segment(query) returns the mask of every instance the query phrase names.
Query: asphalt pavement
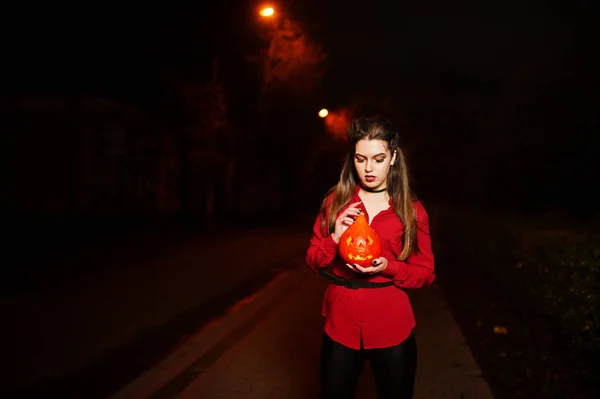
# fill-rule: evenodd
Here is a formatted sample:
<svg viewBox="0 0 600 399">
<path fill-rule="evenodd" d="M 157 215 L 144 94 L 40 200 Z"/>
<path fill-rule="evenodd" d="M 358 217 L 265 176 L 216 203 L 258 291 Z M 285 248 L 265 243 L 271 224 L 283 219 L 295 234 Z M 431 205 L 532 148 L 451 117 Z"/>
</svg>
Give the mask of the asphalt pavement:
<svg viewBox="0 0 600 399">
<path fill-rule="evenodd" d="M 320 311 L 322 298 L 327 282 L 309 270 L 301 258 L 295 258 L 296 267 L 280 275 L 267 286 L 232 308 L 229 313 L 188 338 L 162 362 L 146 372 L 110 398 L 123 399 L 150 398 L 154 399 L 231 398 L 257 398 L 305 399 L 318 397 L 318 359 L 323 330 L 323 321 Z M 418 369 L 415 398 L 433 398 L 493 399 L 492 394 L 445 302 L 439 286 L 435 284 L 429 287 L 409 292 L 417 317 Z M 376 390 L 370 368 L 367 363 L 357 389 L 357 398 L 376 398 Z"/>
<path fill-rule="evenodd" d="M 318 360 L 323 330 L 321 301 L 328 282 L 309 270 L 303 258 L 310 237 L 307 229 L 265 227 L 190 237 L 172 249 L 152 257 L 120 259 L 117 253 L 106 268 L 95 267 L 91 273 L 82 273 L 72 278 L 54 279 L 33 291 L 2 299 L 0 304 L 3 320 L 0 343 L 3 356 L 2 397 L 123 398 L 317 398 Z M 493 398 L 445 301 L 440 286 L 435 285 L 410 292 L 417 320 L 416 332 L 419 361 L 415 398 Z M 358 398 L 372 398 L 376 389 L 367 364 L 358 387 Z M 79 259 L 81 268 L 96 255 L 90 252 Z"/>
</svg>

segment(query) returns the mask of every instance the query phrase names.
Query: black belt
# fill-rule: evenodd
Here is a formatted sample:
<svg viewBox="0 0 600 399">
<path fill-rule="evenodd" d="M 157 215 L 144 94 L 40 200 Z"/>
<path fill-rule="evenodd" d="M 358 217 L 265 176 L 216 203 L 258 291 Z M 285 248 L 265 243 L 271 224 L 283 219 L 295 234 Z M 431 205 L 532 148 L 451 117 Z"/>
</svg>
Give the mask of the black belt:
<svg viewBox="0 0 600 399">
<path fill-rule="evenodd" d="M 323 269 L 319 269 L 318 272 L 321 276 L 329 280 L 337 285 L 343 286 L 348 289 L 371 288 L 381 288 L 391 286 L 395 284 L 391 281 L 379 283 L 373 282 L 360 281 L 344 279 L 336 276 L 332 274 L 328 273 Z"/>
</svg>

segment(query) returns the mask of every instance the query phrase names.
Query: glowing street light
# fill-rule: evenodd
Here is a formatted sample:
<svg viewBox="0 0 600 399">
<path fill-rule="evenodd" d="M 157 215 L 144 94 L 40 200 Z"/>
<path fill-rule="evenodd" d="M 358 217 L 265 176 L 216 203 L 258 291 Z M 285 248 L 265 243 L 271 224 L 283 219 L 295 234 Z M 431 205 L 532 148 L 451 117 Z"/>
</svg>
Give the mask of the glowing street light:
<svg viewBox="0 0 600 399">
<path fill-rule="evenodd" d="M 262 9 L 259 12 L 261 16 L 266 17 L 271 17 L 274 15 L 275 11 L 272 7 L 266 7 Z"/>
<path fill-rule="evenodd" d="M 325 118 L 329 113 L 327 109 L 321 109 L 318 114 L 320 118 Z"/>
</svg>

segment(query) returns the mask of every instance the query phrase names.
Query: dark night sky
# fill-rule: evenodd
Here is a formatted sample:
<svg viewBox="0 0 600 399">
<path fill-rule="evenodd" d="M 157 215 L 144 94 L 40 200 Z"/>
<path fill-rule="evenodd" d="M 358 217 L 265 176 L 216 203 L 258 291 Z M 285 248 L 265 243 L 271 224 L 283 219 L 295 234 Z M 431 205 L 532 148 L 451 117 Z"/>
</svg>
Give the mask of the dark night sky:
<svg viewBox="0 0 600 399">
<path fill-rule="evenodd" d="M 553 5 L 549 2 L 508 0 L 483 2 L 473 0 L 449 1 L 326 1 L 306 0 L 282 2 L 288 14 L 302 21 L 331 54 L 328 73 L 324 85 L 328 94 L 340 101 L 349 94 L 366 90 L 403 92 L 419 95 L 436 88 L 436 79 L 442 71 L 457 71 L 474 79 L 500 83 L 504 90 L 526 93 L 544 82 L 555 80 L 586 66 L 575 59 L 577 46 L 585 46 L 593 25 L 592 6 L 580 1 L 567 6 Z M 96 5 L 64 6 L 54 3 L 44 9 L 39 8 L 15 11 L 3 35 L 5 53 L 10 73 L 4 75 L 5 85 L 15 90 L 102 90 L 152 94 L 157 82 L 166 75 L 181 77 L 195 71 L 208 71 L 211 57 L 210 49 L 219 46 L 233 62 L 240 61 L 253 43 L 252 2 L 224 0 L 209 8 L 202 4 L 175 6 L 162 3 L 155 6 L 111 5 L 104 3 Z"/>
<path fill-rule="evenodd" d="M 395 108 L 415 109 L 422 125 L 441 123 L 428 130 L 437 136 L 420 140 L 438 144 L 437 152 L 427 149 L 433 158 L 447 153 L 446 143 L 470 143 L 477 134 L 506 143 L 531 169 L 523 184 L 544 174 L 544 184 L 551 188 L 559 172 L 569 184 L 565 197 L 578 185 L 590 189 L 583 196 L 594 190 L 591 180 L 596 146 L 588 137 L 597 132 L 599 98 L 596 49 L 598 5 L 590 1 L 515 0 L 493 1 L 460 0 L 402 1 L 347 1 L 287 0 L 274 5 L 286 15 L 301 22 L 312 37 L 329 52 L 328 69 L 315 102 L 333 109 L 369 94 L 393 96 Z M 256 100 L 258 72 L 245 58 L 267 45 L 259 39 L 259 2 L 244 0 L 221 0 L 208 6 L 201 2 L 185 4 L 81 3 L 72 6 L 55 2 L 42 6 L 12 6 L 4 11 L 1 36 L 3 64 L 2 87 L 5 93 L 70 94 L 106 95 L 123 99 L 154 111 L 164 111 L 169 122 L 180 116 L 172 87 L 175 83 L 210 79 L 213 56 L 220 56 L 220 72 L 228 92 L 233 124 L 247 128 L 256 116 L 247 104 Z M 493 145 L 478 136 L 471 152 L 486 160 Z M 437 118 L 437 109 L 449 104 L 458 107 Z M 478 119 L 470 128 L 463 129 L 461 122 Z M 447 129 L 444 120 L 448 113 L 452 129 Z M 503 169 L 492 161 L 487 162 L 497 169 Z"/>
<path fill-rule="evenodd" d="M 583 30 L 592 20 L 576 13 L 582 13 L 573 6 L 567 9 L 545 3 L 509 0 L 501 1 L 483 1 L 464 0 L 456 1 L 365 2 L 345 7 L 345 14 L 333 6 L 320 17 L 320 29 L 326 31 L 327 42 L 334 55 L 330 76 L 331 88 L 352 87 L 355 82 L 361 81 L 360 85 L 410 92 L 413 96 L 423 91 L 435 90 L 439 74 L 446 71 L 459 72 L 474 79 L 497 82 L 510 96 L 517 92 L 522 96 L 549 81 L 554 81 L 569 74 L 573 68 L 579 68 L 574 59 L 575 46 L 582 41 Z"/>
</svg>

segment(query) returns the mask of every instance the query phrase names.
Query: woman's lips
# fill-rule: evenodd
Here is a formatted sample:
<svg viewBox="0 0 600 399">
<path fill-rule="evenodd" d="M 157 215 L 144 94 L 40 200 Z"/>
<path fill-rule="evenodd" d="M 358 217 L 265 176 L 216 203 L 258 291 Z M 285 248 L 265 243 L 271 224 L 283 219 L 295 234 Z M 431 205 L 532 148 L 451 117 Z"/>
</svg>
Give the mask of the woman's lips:
<svg viewBox="0 0 600 399">
<path fill-rule="evenodd" d="M 371 182 L 375 181 L 376 178 L 373 176 L 366 176 L 365 179 L 367 182 Z"/>
</svg>

